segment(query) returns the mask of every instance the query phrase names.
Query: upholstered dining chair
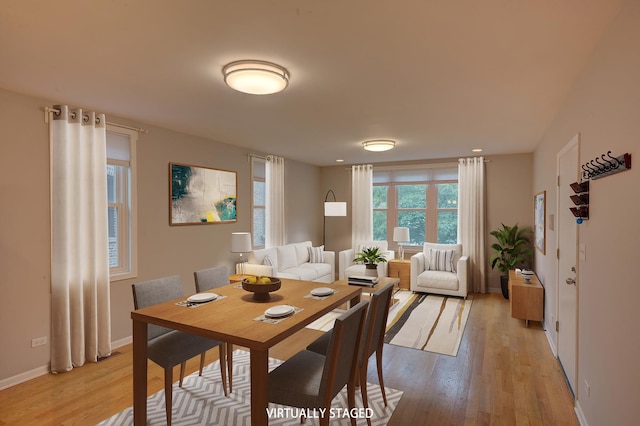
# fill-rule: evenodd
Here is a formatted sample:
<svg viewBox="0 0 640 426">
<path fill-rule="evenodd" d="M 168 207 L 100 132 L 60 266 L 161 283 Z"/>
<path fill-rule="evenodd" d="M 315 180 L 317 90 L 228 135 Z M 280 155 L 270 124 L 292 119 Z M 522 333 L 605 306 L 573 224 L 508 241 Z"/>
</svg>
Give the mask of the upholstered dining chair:
<svg viewBox="0 0 640 426">
<path fill-rule="evenodd" d="M 306 409 L 325 409 L 325 415 L 320 417 L 320 425 L 329 425 L 329 416 L 331 403 L 334 397 L 347 385 L 348 405 L 349 409 L 355 408 L 355 391 L 360 341 L 368 303 L 363 301 L 347 311 L 335 320 L 334 327 L 328 345 L 326 355 L 307 350 L 302 350 L 284 362 L 269 373 L 268 393 L 270 402 Z M 356 426 L 356 419 L 352 416 L 351 424 Z"/>
<path fill-rule="evenodd" d="M 196 292 L 199 293 L 214 289 L 226 285 L 230 284 L 228 268 L 225 266 L 219 266 L 200 270 L 194 272 Z M 232 378 L 233 358 L 232 354 L 233 350 L 233 345 L 225 342 L 220 350 L 224 347 L 224 351 L 226 354 L 226 360 L 228 384 L 229 393 L 233 392 L 233 382 Z M 205 361 L 205 353 L 201 353 L 200 370 L 201 372 Z M 220 352 L 220 357 L 224 356 Z"/>
<path fill-rule="evenodd" d="M 214 347 L 222 347 L 222 342 L 154 325 L 148 324 L 147 357 L 164 369 L 165 383 L 165 402 L 167 425 L 171 425 L 172 415 L 173 366 L 181 364 L 179 386 L 182 386 L 186 361 Z M 140 309 L 182 297 L 183 291 L 180 276 L 176 275 L 133 284 L 132 287 L 135 310 Z M 226 379 L 226 371 L 223 353 L 221 353 L 220 364 L 224 392 L 227 396 Z"/>
<path fill-rule="evenodd" d="M 387 319 L 392 297 L 394 284 L 390 283 L 374 292 L 371 296 L 370 304 L 368 309 L 361 342 L 359 357 L 359 377 L 364 409 L 368 408 L 367 385 L 368 358 L 375 352 L 378 377 L 385 406 L 387 405 L 386 395 L 383 378 L 382 362 L 382 358 Z M 310 344 L 306 349 L 321 354 L 326 354 L 334 330 L 330 330 Z M 368 417 L 367 421 L 370 426 L 371 422 Z"/>
</svg>

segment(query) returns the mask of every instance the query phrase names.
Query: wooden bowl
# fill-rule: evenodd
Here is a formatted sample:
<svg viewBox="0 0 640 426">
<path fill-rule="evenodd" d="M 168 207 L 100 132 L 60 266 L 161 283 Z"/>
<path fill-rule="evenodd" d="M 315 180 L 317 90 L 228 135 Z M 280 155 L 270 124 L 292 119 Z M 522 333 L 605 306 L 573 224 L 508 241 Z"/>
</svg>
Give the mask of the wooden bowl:
<svg viewBox="0 0 640 426">
<path fill-rule="evenodd" d="M 277 291 L 281 286 L 281 282 L 279 278 L 267 277 L 272 281 L 269 283 L 250 283 L 246 281 L 246 277 L 242 282 L 242 288 L 245 290 L 253 293 L 253 299 L 257 301 L 266 301 L 270 299 L 270 292 Z"/>
</svg>

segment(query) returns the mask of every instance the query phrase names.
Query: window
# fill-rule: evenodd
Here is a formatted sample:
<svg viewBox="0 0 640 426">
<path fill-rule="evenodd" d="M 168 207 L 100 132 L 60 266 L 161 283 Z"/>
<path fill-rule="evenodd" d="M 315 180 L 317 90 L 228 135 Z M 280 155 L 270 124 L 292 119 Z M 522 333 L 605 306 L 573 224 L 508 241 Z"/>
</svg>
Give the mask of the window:
<svg viewBox="0 0 640 426">
<path fill-rule="evenodd" d="M 382 168 L 373 172 L 373 235 L 375 240 L 386 240 L 392 243 L 393 228 L 397 226 L 409 227 L 411 240 L 408 245 L 420 246 L 427 241 L 442 243 L 457 243 L 458 195 L 457 167 L 438 167 L 422 168 Z"/>
<path fill-rule="evenodd" d="M 137 276 L 137 250 L 136 215 L 136 193 L 135 150 L 137 138 L 137 132 L 113 126 L 107 126 L 107 171 L 108 213 L 108 224 L 110 280 L 115 281 L 130 278 Z"/>
<path fill-rule="evenodd" d="M 264 248 L 265 244 L 265 201 L 266 197 L 265 176 L 265 159 L 258 157 L 251 157 L 252 177 L 252 236 L 253 240 L 252 243 L 254 248 Z"/>
</svg>

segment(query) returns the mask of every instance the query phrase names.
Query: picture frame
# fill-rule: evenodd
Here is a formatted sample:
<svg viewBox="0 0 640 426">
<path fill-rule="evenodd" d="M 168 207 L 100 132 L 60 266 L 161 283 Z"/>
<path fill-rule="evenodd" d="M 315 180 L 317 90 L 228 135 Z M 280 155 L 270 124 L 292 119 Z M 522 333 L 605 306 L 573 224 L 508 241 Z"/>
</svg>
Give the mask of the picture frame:
<svg viewBox="0 0 640 426">
<path fill-rule="evenodd" d="M 543 254 L 545 254 L 546 246 L 546 228 L 545 224 L 546 210 L 546 191 L 542 191 L 534 195 L 534 246 Z"/>
<path fill-rule="evenodd" d="M 181 225 L 197 225 L 230 223 L 237 222 L 236 200 L 237 196 L 237 172 L 212 168 L 171 162 L 169 166 L 169 222 L 170 226 Z"/>
</svg>

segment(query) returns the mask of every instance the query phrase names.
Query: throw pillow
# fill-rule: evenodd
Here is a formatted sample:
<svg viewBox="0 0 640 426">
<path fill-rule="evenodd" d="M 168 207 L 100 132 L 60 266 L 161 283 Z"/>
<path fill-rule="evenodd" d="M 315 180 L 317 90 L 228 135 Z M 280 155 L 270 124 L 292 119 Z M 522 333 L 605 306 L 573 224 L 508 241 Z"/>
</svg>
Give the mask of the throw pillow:
<svg viewBox="0 0 640 426">
<path fill-rule="evenodd" d="M 312 263 L 324 263 L 323 255 L 324 249 L 324 244 L 323 246 L 315 247 L 308 247 L 309 257 L 309 262 Z"/>
<path fill-rule="evenodd" d="M 455 250 L 447 250 L 429 249 L 429 261 L 428 270 L 440 271 L 455 272 L 455 267 L 453 263 Z"/>
<path fill-rule="evenodd" d="M 271 256 L 267 255 L 265 255 L 263 261 L 263 265 L 270 266 L 274 266 L 273 259 L 272 261 Z"/>
</svg>

